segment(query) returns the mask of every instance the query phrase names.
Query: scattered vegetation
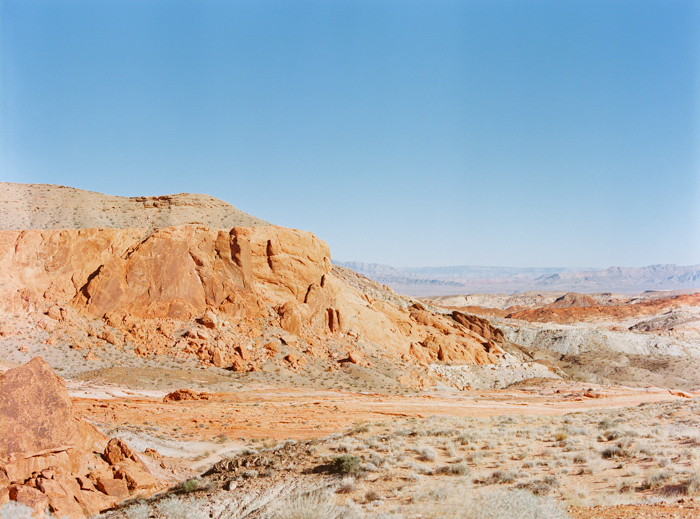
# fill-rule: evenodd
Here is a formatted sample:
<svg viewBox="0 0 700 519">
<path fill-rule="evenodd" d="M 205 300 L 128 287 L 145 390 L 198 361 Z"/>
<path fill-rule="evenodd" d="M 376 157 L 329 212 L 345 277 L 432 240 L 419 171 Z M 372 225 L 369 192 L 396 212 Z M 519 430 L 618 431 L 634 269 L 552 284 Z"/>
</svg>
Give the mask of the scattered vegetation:
<svg viewBox="0 0 700 519">
<path fill-rule="evenodd" d="M 357 475 L 361 469 L 361 457 L 345 454 L 343 455 L 335 456 L 332 460 L 332 466 L 335 472 L 340 474 Z"/>
</svg>

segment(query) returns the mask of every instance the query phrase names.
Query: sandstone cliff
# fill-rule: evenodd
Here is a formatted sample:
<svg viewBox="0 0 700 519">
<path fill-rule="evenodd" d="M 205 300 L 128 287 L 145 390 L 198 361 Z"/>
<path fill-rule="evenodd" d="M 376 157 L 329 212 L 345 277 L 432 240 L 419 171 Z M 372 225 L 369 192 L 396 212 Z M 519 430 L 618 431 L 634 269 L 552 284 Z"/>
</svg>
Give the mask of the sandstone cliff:
<svg viewBox="0 0 700 519">
<path fill-rule="evenodd" d="M 477 326 L 462 315 L 449 316 L 434 314 L 421 305 L 402 307 L 351 286 L 333 273 L 328 246 L 310 233 L 275 226 L 235 227 L 228 232 L 190 224 L 150 231 L 143 229 L 104 229 L 12 231 L 0 231 L 0 313 L 36 315 L 45 328 L 73 333 L 82 327 L 93 339 L 106 341 L 117 347 L 132 346 L 138 355 L 161 354 L 199 357 L 203 362 L 240 371 L 258 369 L 262 361 L 277 361 L 280 345 L 298 351 L 285 361 L 296 366 L 305 356 L 327 359 L 336 359 L 338 347 L 348 355 L 355 349 L 366 354 L 347 357 L 354 363 L 370 365 L 372 357 L 385 357 L 415 365 L 443 362 L 483 364 L 498 362 L 505 340 L 484 321 Z M 278 336 L 277 346 L 269 342 Z"/>
</svg>

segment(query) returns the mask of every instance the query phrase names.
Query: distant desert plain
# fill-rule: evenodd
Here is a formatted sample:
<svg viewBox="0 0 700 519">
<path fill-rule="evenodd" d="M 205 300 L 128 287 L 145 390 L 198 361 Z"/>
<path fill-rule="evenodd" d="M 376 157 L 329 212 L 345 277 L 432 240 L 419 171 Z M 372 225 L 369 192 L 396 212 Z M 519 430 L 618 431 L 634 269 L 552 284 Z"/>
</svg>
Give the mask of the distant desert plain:
<svg viewBox="0 0 700 519">
<path fill-rule="evenodd" d="M 124 198 L 53 185 L 0 183 L 0 513 L 4 517 L 34 517 L 185 518 L 498 518 L 700 518 L 700 266 L 618 267 L 604 270 L 456 267 L 449 269 L 396 269 L 379 265 L 332 262 L 328 244 L 309 232 L 272 225 L 209 195 L 193 194 Z"/>
</svg>

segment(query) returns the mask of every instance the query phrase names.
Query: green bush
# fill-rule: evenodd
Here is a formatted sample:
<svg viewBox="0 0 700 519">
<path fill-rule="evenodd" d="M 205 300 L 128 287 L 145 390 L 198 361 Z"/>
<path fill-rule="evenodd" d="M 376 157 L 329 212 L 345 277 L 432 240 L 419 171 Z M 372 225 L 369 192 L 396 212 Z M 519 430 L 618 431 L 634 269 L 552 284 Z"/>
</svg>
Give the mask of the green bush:
<svg viewBox="0 0 700 519">
<path fill-rule="evenodd" d="M 200 487 L 200 481 L 196 479 L 192 479 L 184 481 L 180 485 L 180 491 L 183 493 L 188 493 L 192 492 L 196 490 Z"/>
<path fill-rule="evenodd" d="M 348 474 L 355 475 L 360 472 L 361 460 L 359 457 L 348 454 L 342 454 L 344 455 L 335 456 L 332 460 L 332 464 L 334 472 L 342 474 Z"/>
</svg>

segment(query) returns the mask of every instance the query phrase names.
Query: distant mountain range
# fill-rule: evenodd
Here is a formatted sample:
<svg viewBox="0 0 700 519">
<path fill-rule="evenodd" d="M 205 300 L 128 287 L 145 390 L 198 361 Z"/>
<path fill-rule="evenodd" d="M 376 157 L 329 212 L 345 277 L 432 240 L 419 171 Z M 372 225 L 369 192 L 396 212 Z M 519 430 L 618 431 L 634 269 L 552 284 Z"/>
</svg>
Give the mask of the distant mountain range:
<svg viewBox="0 0 700 519">
<path fill-rule="evenodd" d="M 390 286 L 398 293 L 416 296 L 432 296 L 477 293 L 507 293 L 537 291 L 572 291 L 585 293 L 606 292 L 633 294 L 649 290 L 675 290 L 700 289 L 700 265 L 689 266 L 659 265 L 638 268 L 624 267 L 612 267 L 605 269 L 577 268 L 526 268 L 463 266 L 441 267 L 398 268 L 387 265 L 357 262 L 333 262 L 337 265 L 351 269 L 373 280 Z"/>
</svg>

